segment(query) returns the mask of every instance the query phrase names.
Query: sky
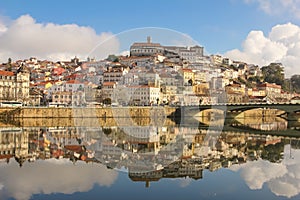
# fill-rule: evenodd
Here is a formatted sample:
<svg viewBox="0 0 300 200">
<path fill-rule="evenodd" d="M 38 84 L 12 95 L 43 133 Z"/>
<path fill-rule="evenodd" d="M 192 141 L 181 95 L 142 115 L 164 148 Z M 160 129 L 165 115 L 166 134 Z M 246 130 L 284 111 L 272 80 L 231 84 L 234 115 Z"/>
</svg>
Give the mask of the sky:
<svg viewBox="0 0 300 200">
<path fill-rule="evenodd" d="M 151 34 L 153 42 L 165 43 L 169 45 L 180 44 L 190 46 L 191 42 L 174 40 L 168 42 L 168 36 L 173 33 L 192 39 L 195 43 L 204 47 L 206 55 L 219 54 L 237 60 L 262 66 L 274 62 L 280 62 L 284 64 L 287 77 L 296 73 L 300 74 L 300 68 L 298 64 L 300 60 L 300 14 L 300 0 L 191 0 L 139 1 L 135 0 L 127 1 L 118 1 L 114 0 L 106 1 L 89 0 L 85 1 L 73 0 L 60 1 L 56 0 L 47 1 L 31 0 L 22 1 L 12 0 L 2 0 L 0 4 L 0 62 L 6 62 L 9 57 L 16 59 L 24 59 L 32 56 L 40 59 L 63 60 L 76 56 L 83 60 L 92 52 L 100 58 L 110 53 L 124 53 L 129 50 L 130 42 L 142 40 L 140 36 L 146 40 L 147 31 L 158 27 L 156 37 Z M 145 33 L 141 34 L 135 31 L 148 27 L 144 29 Z M 160 39 L 157 35 L 165 35 Z"/>
</svg>

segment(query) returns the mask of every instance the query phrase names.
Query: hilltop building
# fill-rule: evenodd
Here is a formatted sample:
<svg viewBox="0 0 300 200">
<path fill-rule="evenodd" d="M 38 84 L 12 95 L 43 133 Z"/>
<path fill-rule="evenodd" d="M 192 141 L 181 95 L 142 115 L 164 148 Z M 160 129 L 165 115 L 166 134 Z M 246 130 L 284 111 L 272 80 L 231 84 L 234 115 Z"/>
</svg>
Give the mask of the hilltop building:
<svg viewBox="0 0 300 200">
<path fill-rule="evenodd" d="M 130 56 L 152 56 L 160 54 L 168 57 L 177 55 L 182 59 L 187 61 L 191 63 L 195 63 L 202 60 L 204 49 L 204 48 L 197 45 L 192 47 L 172 46 L 163 46 L 159 43 L 152 43 L 151 38 L 149 35 L 147 38 L 147 42 L 136 42 L 131 45 L 130 50 Z"/>
</svg>

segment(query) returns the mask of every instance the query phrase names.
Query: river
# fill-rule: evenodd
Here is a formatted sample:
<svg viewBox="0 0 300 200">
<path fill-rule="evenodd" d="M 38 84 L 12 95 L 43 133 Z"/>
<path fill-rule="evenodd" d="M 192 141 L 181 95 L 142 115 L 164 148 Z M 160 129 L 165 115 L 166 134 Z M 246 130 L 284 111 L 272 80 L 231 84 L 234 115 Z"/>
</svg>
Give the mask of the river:
<svg viewBox="0 0 300 200">
<path fill-rule="evenodd" d="M 38 119 L 39 123 L 19 121 L 5 124 L 5 120 L 1 122 L 0 135 L 0 199 L 32 200 L 39 199 L 144 199 L 253 199 L 257 198 L 270 199 L 300 199 L 300 138 L 298 132 L 298 121 L 287 121 L 283 118 L 266 116 L 261 118 L 246 116 L 234 119 L 223 119 L 216 116 L 202 116 L 197 118 L 182 121 L 174 119 L 142 118 L 103 119 L 85 118 L 72 118 L 73 123 L 63 123 L 58 119 L 50 121 L 46 119 Z"/>
</svg>

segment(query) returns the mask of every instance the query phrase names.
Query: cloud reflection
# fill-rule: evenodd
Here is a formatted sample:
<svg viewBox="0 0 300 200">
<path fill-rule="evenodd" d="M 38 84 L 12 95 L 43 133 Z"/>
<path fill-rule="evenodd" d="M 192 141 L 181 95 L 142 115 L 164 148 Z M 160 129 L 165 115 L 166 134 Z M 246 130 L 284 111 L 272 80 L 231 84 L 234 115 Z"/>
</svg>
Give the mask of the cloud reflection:
<svg viewBox="0 0 300 200">
<path fill-rule="evenodd" d="M 91 190 L 95 184 L 102 186 L 110 186 L 116 181 L 118 174 L 116 171 L 107 169 L 104 165 L 96 164 L 76 163 L 76 166 L 68 160 L 58 160 L 52 159 L 44 161 L 38 161 L 34 163 L 27 163 L 21 169 L 14 161 L 8 165 L 0 165 L 0 186 L 2 186 L 0 192 L 0 199 L 5 199 L 8 197 L 12 197 L 18 200 L 28 200 L 32 195 L 41 193 L 45 194 L 58 193 L 71 194 L 75 192 L 83 192 Z"/>
<path fill-rule="evenodd" d="M 241 176 L 249 187 L 251 189 L 261 189 L 265 182 L 269 188 L 272 192 L 278 196 L 284 196 L 289 198 L 300 194 L 300 150 L 290 150 L 290 145 L 286 145 L 284 152 L 284 158 L 282 163 L 272 163 L 268 161 L 262 160 L 255 161 L 246 163 L 242 165 L 238 166 L 232 166 L 230 169 L 234 171 L 239 171 Z"/>
</svg>

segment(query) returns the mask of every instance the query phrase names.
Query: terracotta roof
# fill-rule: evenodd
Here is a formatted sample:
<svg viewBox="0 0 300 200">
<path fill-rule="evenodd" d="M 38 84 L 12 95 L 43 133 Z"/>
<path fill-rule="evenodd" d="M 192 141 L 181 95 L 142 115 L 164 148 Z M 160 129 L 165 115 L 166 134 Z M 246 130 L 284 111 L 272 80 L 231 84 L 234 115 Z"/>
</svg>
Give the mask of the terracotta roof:
<svg viewBox="0 0 300 200">
<path fill-rule="evenodd" d="M 82 152 L 83 150 L 83 146 L 79 145 L 65 145 L 64 148 L 68 150 L 73 151 L 79 153 L 77 152 Z"/>
<path fill-rule="evenodd" d="M 274 83 L 264 83 L 257 86 L 258 87 L 268 87 L 281 89 L 281 85 L 277 85 Z"/>
<path fill-rule="evenodd" d="M 103 86 L 108 86 L 115 85 L 117 83 L 115 82 L 103 82 Z"/>
<path fill-rule="evenodd" d="M 127 86 L 127 88 L 137 88 L 148 87 L 150 86 L 144 85 L 146 86 L 140 85 L 129 85 L 131 86 Z"/>
<path fill-rule="evenodd" d="M 188 72 L 192 73 L 193 71 L 192 70 L 187 68 L 182 68 L 184 69 L 180 69 L 184 72 Z"/>
<path fill-rule="evenodd" d="M 122 61 L 127 61 L 127 60 L 131 61 L 140 60 L 149 59 L 153 59 L 153 56 L 129 56 L 131 57 L 126 57 L 119 59 Z"/>
<path fill-rule="evenodd" d="M 10 154 L 6 154 L 4 155 L 0 155 L 0 159 L 4 159 L 11 158 L 14 156 Z"/>
<path fill-rule="evenodd" d="M 76 80 L 70 80 L 65 83 L 69 84 L 82 84 L 80 81 Z"/>
<path fill-rule="evenodd" d="M 148 47 L 163 47 L 158 43 L 133 43 L 131 47 L 145 47 L 143 46 Z"/>
<path fill-rule="evenodd" d="M 10 71 L 6 71 L 0 70 L 0 75 L 3 76 L 14 76 L 14 73 Z"/>
</svg>

